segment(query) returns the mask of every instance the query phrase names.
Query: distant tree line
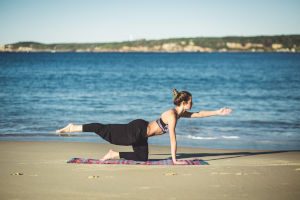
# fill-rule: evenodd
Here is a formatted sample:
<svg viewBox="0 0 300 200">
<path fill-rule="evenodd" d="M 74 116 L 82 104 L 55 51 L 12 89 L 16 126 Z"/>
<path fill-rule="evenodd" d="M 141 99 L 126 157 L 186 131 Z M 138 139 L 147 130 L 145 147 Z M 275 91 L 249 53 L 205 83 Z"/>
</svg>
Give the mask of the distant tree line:
<svg viewBox="0 0 300 200">
<path fill-rule="evenodd" d="M 273 51 L 283 50 L 300 52 L 300 35 L 277 35 L 275 36 L 262 36 L 240 37 L 236 36 L 220 37 L 203 37 L 181 38 L 175 38 L 155 40 L 149 40 L 143 39 L 130 41 L 103 43 L 57 43 L 47 44 L 29 41 L 27 42 L 21 42 L 4 45 L 4 50 L 11 51 L 77 51 L 117 51 L 121 50 L 123 51 L 130 50 L 138 51 L 142 49 L 144 51 L 154 51 L 152 50 L 162 51 L 170 49 L 173 51 L 182 51 L 180 50 L 188 51 L 189 49 L 192 51 L 201 51 L 200 47 L 205 49 L 203 51 L 211 50 L 209 51 L 248 51 L 252 50 Z M 198 49 L 192 47 L 199 47 Z M 170 46 L 163 46 L 168 45 Z"/>
</svg>

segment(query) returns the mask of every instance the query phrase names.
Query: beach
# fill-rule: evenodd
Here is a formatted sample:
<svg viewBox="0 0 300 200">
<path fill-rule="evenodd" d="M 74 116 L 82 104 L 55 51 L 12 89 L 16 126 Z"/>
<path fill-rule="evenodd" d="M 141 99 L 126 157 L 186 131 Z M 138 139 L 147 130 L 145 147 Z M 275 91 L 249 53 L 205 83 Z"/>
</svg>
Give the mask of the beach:
<svg viewBox="0 0 300 200">
<path fill-rule="evenodd" d="M 90 164 L 68 164 L 67 160 L 74 157 L 93 158 L 100 158 L 110 149 L 118 151 L 132 151 L 131 146 L 119 146 L 108 144 L 87 143 L 79 142 L 24 142 L 0 141 L 0 148 L 1 175 L 0 184 L 0 193 L 1 199 L 274 199 L 300 199 L 300 151 L 279 151 L 211 149 L 184 147 L 177 147 L 177 159 L 188 159 L 199 158 L 209 163 L 209 165 L 184 166 L 176 165 L 118 165 L 108 164 L 104 165 Z M 150 145 L 149 159 L 170 159 L 170 147 Z"/>
</svg>

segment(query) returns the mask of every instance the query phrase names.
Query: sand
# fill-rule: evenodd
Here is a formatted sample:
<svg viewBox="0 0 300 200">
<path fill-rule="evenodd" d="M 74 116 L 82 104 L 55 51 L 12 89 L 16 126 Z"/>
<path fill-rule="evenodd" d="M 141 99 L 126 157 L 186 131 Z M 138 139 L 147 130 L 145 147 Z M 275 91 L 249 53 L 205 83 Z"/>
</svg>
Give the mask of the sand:
<svg viewBox="0 0 300 200">
<path fill-rule="evenodd" d="M 273 199 L 286 199 L 293 200 L 300 199 L 300 151 L 278 151 L 228 150 L 178 147 L 178 157 L 187 159 L 200 158 L 207 161 L 210 165 L 194 166 L 181 166 L 175 165 L 171 166 L 115 165 L 101 165 L 69 164 L 65 162 L 73 157 L 100 158 L 111 148 L 118 151 L 131 151 L 131 147 L 106 144 L 88 143 L 54 142 L 2 142 L 0 144 L 0 196 L 1 200 L 10 199 L 28 199 L 32 200 L 39 199 L 130 199 L 212 199 Z M 150 145 L 150 159 L 161 159 L 170 158 L 170 147 Z"/>
</svg>

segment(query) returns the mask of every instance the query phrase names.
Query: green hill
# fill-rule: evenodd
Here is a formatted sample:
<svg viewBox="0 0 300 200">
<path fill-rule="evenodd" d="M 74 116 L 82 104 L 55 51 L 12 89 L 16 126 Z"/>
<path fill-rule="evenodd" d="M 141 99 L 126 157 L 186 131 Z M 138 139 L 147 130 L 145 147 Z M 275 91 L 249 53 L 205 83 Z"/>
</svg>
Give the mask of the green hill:
<svg viewBox="0 0 300 200">
<path fill-rule="evenodd" d="M 155 40 L 149 40 L 141 39 L 141 40 L 117 42 L 105 43 L 59 43 L 47 44 L 29 41 L 27 42 L 20 42 L 11 44 L 7 44 L 2 47 L 1 51 L 34 52 L 102 52 L 216 52 L 220 51 L 225 52 L 246 51 L 250 51 L 254 52 L 258 51 L 267 52 L 300 52 L 300 35 L 278 35 L 276 36 L 262 36 L 240 37 L 236 36 L 220 37 L 204 37 L 182 38 L 175 38 Z"/>
</svg>

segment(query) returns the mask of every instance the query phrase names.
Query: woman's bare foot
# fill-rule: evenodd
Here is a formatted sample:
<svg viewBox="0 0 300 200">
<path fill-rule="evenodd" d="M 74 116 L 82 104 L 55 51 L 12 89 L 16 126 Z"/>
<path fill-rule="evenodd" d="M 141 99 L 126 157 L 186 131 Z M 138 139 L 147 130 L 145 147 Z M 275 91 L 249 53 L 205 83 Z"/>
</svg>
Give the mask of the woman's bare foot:
<svg viewBox="0 0 300 200">
<path fill-rule="evenodd" d="M 119 159 L 120 157 L 119 156 L 119 152 L 116 152 L 110 149 L 108 153 L 101 159 L 103 161 L 111 159 Z"/>
<path fill-rule="evenodd" d="M 65 127 L 61 129 L 57 130 L 56 129 L 56 133 L 59 133 L 59 135 L 70 135 L 68 134 L 60 134 L 63 133 L 69 133 L 73 131 L 72 126 L 73 128 L 73 124 L 71 123 L 69 124 Z"/>
</svg>

